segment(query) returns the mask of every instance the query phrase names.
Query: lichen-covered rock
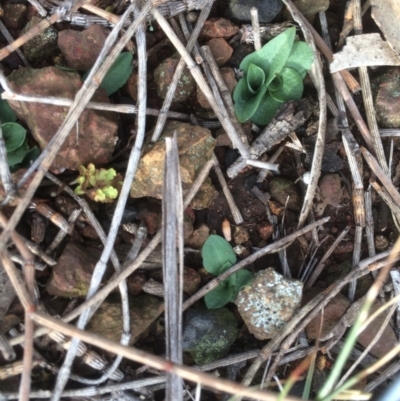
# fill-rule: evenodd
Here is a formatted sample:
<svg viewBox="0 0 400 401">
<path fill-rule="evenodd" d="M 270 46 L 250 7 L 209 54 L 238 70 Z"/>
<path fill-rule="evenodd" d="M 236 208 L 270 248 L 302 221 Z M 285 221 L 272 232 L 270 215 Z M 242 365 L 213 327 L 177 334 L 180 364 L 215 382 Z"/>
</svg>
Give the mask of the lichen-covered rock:
<svg viewBox="0 0 400 401">
<path fill-rule="evenodd" d="M 57 49 L 57 30 L 51 26 L 40 33 L 41 34 L 36 35 L 30 40 L 22 47 L 25 57 L 30 61 L 34 63 L 41 61 L 47 58 L 52 56 Z M 44 20 L 38 16 L 33 16 L 32 18 L 22 31 L 23 35 L 33 27 Z"/>
<path fill-rule="evenodd" d="M 250 332 L 259 340 L 269 339 L 278 334 L 295 313 L 299 307 L 301 302 L 303 283 L 297 280 L 287 278 L 275 272 L 273 268 L 269 268 L 255 274 L 252 284 L 240 290 L 236 299 L 235 303 L 242 318 L 246 324 Z"/>
<path fill-rule="evenodd" d="M 90 163 L 97 165 L 107 164 L 111 159 L 117 139 L 118 124 L 115 113 L 86 109 L 78 120 L 78 134 L 74 127 L 57 154 L 50 170 L 58 175 L 67 169 L 77 170 L 80 165 L 86 165 Z M 47 67 L 42 69 L 22 68 L 13 72 L 8 78 L 12 89 L 19 93 L 46 97 L 51 96 L 63 97 L 73 99 L 82 85 L 80 77 L 77 73 L 66 71 L 56 67 Z M 42 151 L 51 140 L 63 122 L 70 108 L 41 103 L 8 101 L 20 120 L 26 123 L 38 144 Z M 104 90 L 100 88 L 93 97 L 92 101 L 110 103 Z"/>
<path fill-rule="evenodd" d="M 147 294 L 135 297 L 129 296 L 129 312 L 130 318 L 131 338 L 129 344 L 135 343 L 139 337 L 160 315 L 164 310 L 162 300 Z M 116 342 L 120 341 L 122 330 L 122 312 L 120 296 L 112 295 L 104 301 L 87 326 L 87 330 L 94 332 Z"/>
<path fill-rule="evenodd" d="M 138 168 L 130 192 L 131 197 L 138 198 L 149 196 L 161 199 L 163 182 L 165 150 L 165 137 L 172 137 L 176 131 L 177 135 L 181 177 L 184 194 L 189 189 L 198 173 L 206 162 L 210 159 L 216 142 L 212 137 L 210 131 L 207 129 L 176 121 L 169 121 L 165 127 L 163 133 L 158 141 L 154 143 L 149 143 L 144 146 Z M 208 207 L 212 199 L 207 198 L 200 190 L 200 197 L 196 197 L 191 207 L 199 209 Z M 206 194 L 210 195 L 209 189 Z"/>
<path fill-rule="evenodd" d="M 270 183 L 270 192 L 272 199 L 277 201 L 283 206 L 287 204 L 287 208 L 296 211 L 300 210 L 301 205 L 300 202 L 300 197 L 297 189 L 295 184 L 291 181 L 285 178 L 278 176 L 271 178 Z M 287 201 L 288 196 L 289 200 Z"/>
<path fill-rule="evenodd" d="M 92 274 L 94 270 L 95 266 L 101 255 L 101 250 L 94 248 L 88 248 L 72 241 L 70 241 L 66 246 L 58 261 L 57 265 L 53 268 L 51 277 L 45 288 L 49 294 L 61 297 L 85 297 L 87 294 Z M 111 276 L 108 273 L 106 277 Z"/>
<path fill-rule="evenodd" d="M 183 333 L 183 349 L 191 354 L 197 364 L 201 364 L 214 361 L 222 357 L 228 353 L 230 347 L 237 337 L 237 323 L 235 317 L 228 309 L 220 308 L 221 309 L 204 310 L 192 309 L 187 312 L 186 322 Z"/>
<path fill-rule="evenodd" d="M 154 80 L 156 84 L 157 95 L 162 98 L 166 96 L 180 58 L 179 56 L 173 56 L 163 61 L 154 71 Z M 178 84 L 173 98 L 173 102 L 182 102 L 188 99 L 196 90 L 196 85 L 195 81 L 187 67 L 185 67 L 178 82 Z"/>
<path fill-rule="evenodd" d="M 74 69 L 86 71 L 90 69 L 94 64 L 102 48 L 107 37 L 107 29 L 99 25 L 93 24 L 81 32 L 76 30 L 68 29 L 61 31 L 58 36 L 58 45 L 69 67 Z"/>
<path fill-rule="evenodd" d="M 377 120 L 381 128 L 396 128 L 400 127 L 400 104 L 399 100 L 400 96 L 400 67 L 393 67 L 383 74 L 374 79 L 373 83 L 379 87 L 375 98 L 375 108 Z"/>
</svg>

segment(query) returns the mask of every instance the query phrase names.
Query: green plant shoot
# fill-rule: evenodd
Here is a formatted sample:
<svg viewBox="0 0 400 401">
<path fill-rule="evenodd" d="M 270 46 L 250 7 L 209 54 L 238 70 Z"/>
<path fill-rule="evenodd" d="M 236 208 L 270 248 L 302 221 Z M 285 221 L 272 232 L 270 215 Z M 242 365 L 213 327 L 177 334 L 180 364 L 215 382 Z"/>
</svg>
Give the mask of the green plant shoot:
<svg viewBox="0 0 400 401">
<path fill-rule="evenodd" d="M 240 122 L 250 120 L 257 125 L 267 125 L 281 106 L 290 100 L 301 99 L 303 92 L 303 80 L 313 61 L 313 52 L 307 43 L 300 41 L 294 42 L 296 29 L 293 27 L 288 29 L 270 41 L 259 50 L 245 57 L 240 64 L 240 69 L 245 73 L 236 86 L 233 94 L 235 114 Z"/>
<path fill-rule="evenodd" d="M 121 52 L 118 56 L 108 71 L 103 80 L 100 86 L 102 88 L 106 91 L 108 96 L 114 93 L 124 85 L 128 80 L 133 70 L 132 61 L 134 56 L 129 52 Z M 84 75 L 82 79 L 85 80 L 88 75 L 90 71 L 87 71 Z"/>
<path fill-rule="evenodd" d="M 20 124 L 16 123 L 17 117 L 6 101 L 0 98 L 0 117 L 2 133 L 7 153 L 7 160 L 11 173 L 22 167 L 29 167 L 31 161 L 35 160 L 39 154 L 39 149 L 36 147 L 30 148 L 27 142 L 27 132 Z"/>
<path fill-rule="evenodd" d="M 74 190 L 75 194 L 80 195 L 86 194 L 90 198 L 96 202 L 107 203 L 111 203 L 118 197 L 119 191 L 122 185 L 122 176 L 112 168 L 108 169 L 96 169 L 93 164 L 89 164 L 87 168 L 83 166 L 79 166 L 79 175 L 76 181 L 79 185 Z"/>
<path fill-rule="evenodd" d="M 216 276 L 217 276 L 223 273 L 236 263 L 236 256 L 230 244 L 223 238 L 216 235 L 210 235 L 204 244 L 202 250 L 203 265 L 208 272 Z M 240 289 L 251 282 L 253 278 L 253 274 L 246 270 L 240 270 L 232 275 L 228 278 L 220 283 L 216 288 L 205 295 L 205 301 L 207 308 L 212 309 L 217 308 L 221 308 L 229 302 L 234 302 Z"/>
</svg>

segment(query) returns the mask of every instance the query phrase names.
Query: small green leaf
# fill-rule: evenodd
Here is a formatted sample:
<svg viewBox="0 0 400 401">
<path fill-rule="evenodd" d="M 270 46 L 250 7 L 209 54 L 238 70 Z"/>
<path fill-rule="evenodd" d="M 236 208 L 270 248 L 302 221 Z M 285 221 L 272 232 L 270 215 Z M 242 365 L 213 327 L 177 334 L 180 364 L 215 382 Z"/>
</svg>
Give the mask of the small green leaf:
<svg viewBox="0 0 400 401">
<path fill-rule="evenodd" d="M 253 95 L 257 93 L 258 92 L 265 81 L 265 76 L 264 71 L 260 68 L 253 64 L 250 64 L 247 76 L 247 81 L 249 90 Z"/>
<path fill-rule="evenodd" d="M 33 161 L 34 161 L 39 157 L 40 153 L 39 147 L 35 146 L 30 149 L 29 150 L 26 155 L 21 164 L 21 167 L 26 168 L 30 167 Z"/>
<path fill-rule="evenodd" d="M 236 263 L 236 256 L 230 244 L 223 238 L 217 235 L 210 235 L 204 244 L 202 248 L 202 252 L 203 264 L 207 271 L 213 275 L 217 276 L 230 267 Z"/>
<path fill-rule="evenodd" d="M 244 103 L 248 100 L 253 96 L 251 92 L 249 91 L 246 77 L 244 77 L 240 79 L 238 83 L 235 87 L 233 94 L 233 99 L 235 103 Z"/>
<path fill-rule="evenodd" d="M 117 198 L 118 196 L 118 190 L 111 186 L 107 187 L 106 187 L 101 190 L 105 197 L 105 201 L 113 200 Z M 96 198 L 93 200 L 97 201 Z"/>
<path fill-rule="evenodd" d="M 234 290 L 232 295 L 231 302 L 234 302 L 236 298 L 238 293 L 244 286 L 248 285 L 252 282 L 253 278 L 253 274 L 250 271 L 246 270 L 239 270 L 234 274 L 235 276 L 235 282 L 233 288 Z"/>
<path fill-rule="evenodd" d="M 26 130 L 20 125 L 16 123 L 10 122 L 1 125 L 4 140 L 7 152 L 12 152 L 22 146 L 26 138 Z"/>
<path fill-rule="evenodd" d="M 79 175 L 74 182 L 80 184 L 74 189 L 75 194 L 80 195 L 86 194 L 88 196 L 93 200 L 97 202 L 112 203 L 117 197 L 122 184 L 122 177 L 113 169 L 96 169 L 94 165 L 91 162 L 87 167 L 83 166 L 79 167 Z"/>
<path fill-rule="evenodd" d="M 218 287 L 208 293 L 204 296 L 205 302 L 208 309 L 213 309 L 220 308 L 224 306 L 229 303 L 233 295 L 234 288 L 231 286 L 226 286 L 223 281 Z"/>
<path fill-rule="evenodd" d="M 7 101 L 3 99 L 0 99 L 0 123 L 5 123 L 14 122 L 18 119 L 16 115 L 9 105 Z"/>
<path fill-rule="evenodd" d="M 293 27 L 286 30 L 276 37 L 271 40 L 258 51 L 245 57 L 240 64 L 240 69 L 247 72 L 251 63 L 255 64 L 265 72 L 265 82 L 267 86 L 274 79 L 275 75 L 281 71 L 285 64 L 290 54 L 294 41 L 296 29 Z"/>
<path fill-rule="evenodd" d="M 252 117 L 259 107 L 260 104 L 265 96 L 265 95 L 267 91 L 267 86 L 264 85 L 259 91 L 256 96 L 254 96 L 248 100 L 248 101 L 243 104 L 241 104 L 237 110 L 235 107 L 235 111 L 237 115 L 239 122 L 244 122 L 251 118 L 252 121 Z"/>
<path fill-rule="evenodd" d="M 24 143 L 24 144 L 15 150 L 11 152 L 7 152 L 7 160 L 9 167 L 13 167 L 22 162 L 29 151 L 29 147 L 27 143 Z"/>
<path fill-rule="evenodd" d="M 126 83 L 130 76 L 133 70 L 132 61 L 134 56 L 129 52 L 122 52 L 117 58 L 114 63 L 109 70 L 103 80 L 100 86 L 107 91 L 107 95 L 111 95 L 119 89 Z"/>
<path fill-rule="evenodd" d="M 111 168 L 109 169 L 100 169 L 96 174 L 96 180 L 101 180 L 105 182 L 109 182 L 112 181 L 117 174 L 115 170 L 116 169 Z"/>
<path fill-rule="evenodd" d="M 312 50 L 308 44 L 302 41 L 294 42 L 291 52 L 287 61 L 284 67 L 290 67 L 297 71 L 304 80 L 306 72 L 310 69 L 314 59 L 314 55 Z"/>
<path fill-rule="evenodd" d="M 258 125 L 264 126 L 268 124 L 272 119 L 275 115 L 278 110 L 282 105 L 282 102 L 277 101 L 268 93 L 260 103 L 256 111 L 251 118 L 252 122 Z"/>
<path fill-rule="evenodd" d="M 283 81 L 281 76 L 279 75 L 277 75 L 271 82 L 268 87 L 268 91 L 275 91 L 281 88 L 283 84 Z"/>
<path fill-rule="evenodd" d="M 290 100 L 301 99 L 303 92 L 303 81 L 299 73 L 294 69 L 285 67 L 281 72 L 281 76 L 283 83 L 280 89 L 270 92 L 271 96 L 277 101 L 282 102 L 286 102 Z"/>
</svg>

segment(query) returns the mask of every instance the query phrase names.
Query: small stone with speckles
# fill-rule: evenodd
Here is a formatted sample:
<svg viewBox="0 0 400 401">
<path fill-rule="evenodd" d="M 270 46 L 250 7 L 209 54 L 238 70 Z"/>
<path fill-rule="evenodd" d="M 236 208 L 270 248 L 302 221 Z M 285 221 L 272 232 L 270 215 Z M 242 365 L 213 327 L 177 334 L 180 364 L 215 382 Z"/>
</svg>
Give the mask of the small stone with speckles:
<svg viewBox="0 0 400 401">
<path fill-rule="evenodd" d="M 278 334 L 292 317 L 300 306 L 302 295 L 303 283 L 297 280 L 287 278 L 275 272 L 273 268 L 267 268 L 266 270 L 256 273 L 252 284 L 243 288 L 239 293 L 235 301 L 239 312 L 250 332 L 259 340 L 269 339 Z"/>
</svg>

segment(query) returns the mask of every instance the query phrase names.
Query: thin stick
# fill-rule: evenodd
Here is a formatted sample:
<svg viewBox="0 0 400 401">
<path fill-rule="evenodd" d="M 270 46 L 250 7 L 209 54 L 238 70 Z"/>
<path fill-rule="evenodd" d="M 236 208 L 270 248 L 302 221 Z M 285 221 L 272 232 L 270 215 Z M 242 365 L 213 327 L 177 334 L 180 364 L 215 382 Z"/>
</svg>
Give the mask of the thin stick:
<svg viewBox="0 0 400 401">
<path fill-rule="evenodd" d="M 291 0 L 282 0 L 290 12 L 294 20 L 299 23 L 307 42 L 314 52 L 314 61 L 312 65 L 310 73 L 318 93 L 319 106 L 320 110 L 318 130 L 311 169 L 311 178 L 307 188 L 299 218 L 298 228 L 303 226 L 310 211 L 312 206 L 320 175 L 325 144 L 326 123 L 327 119 L 325 82 L 322 70 L 322 64 L 317 51 L 312 32 L 308 24 L 304 23 L 305 19 L 294 5 Z"/>
<path fill-rule="evenodd" d="M 154 142 L 158 140 L 165 125 L 167 117 L 167 113 L 169 109 L 173 99 L 180 78 L 186 65 L 186 64 L 183 58 L 181 58 L 175 70 L 174 75 L 170 84 L 157 120 L 157 122 L 152 135 L 152 141 Z M 186 48 L 189 54 L 191 52 L 195 44 L 206 19 L 207 19 L 212 6 L 212 1 L 200 12 L 199 18 L 193 31 L 188 41 Z"/>
<path fill-rule="evenodd" d="M 8 43 L 12 43 L 14 40 L 13 38 L 4 24 L 0 19 L 0 30 L 3 35 L 7 41 Z M 29 63 L 24 55 L 20 50 L 21 49 L 16 49 L 16 52 L 21 59 L 25 65 L 25 66 L 30 67 L 30 63 Z"/>
<path fill-rule="evenodd" d="M 337 49 L 341 49 L 343 45 L 346 38 L 353 28 L 354 27 L 354 23 L 353 19 L 346 21 L 340 34 L 339 39 L 337 46 Z M 363 6 L 362 5 L 362 9 L 361 13 L 363 17 L 365 13 L 366 13 L 371 5 L 370 0 L 366 0 Z"/>
<path fill-rule="evenodd" d="M 56 105 L 63 106 L 71 106 L 74 101 L 68 98 L 50 97 L 43 97 L 32 95 L 17 94 L 9 91 L 9 87 L 1 95 L 1 99 L 20 101 L 33 102 Z M 125 104 L 113 104 L 97 102 L 88 102 L 84 109 L 90 109 L 114 112 L 128 114 L 137 114 L 138 110 L 136 106 Z M 179 119 L 186 121 L 190 120 L 190 114 L 168 111 L 167 113 L 167 118 Z M 158 116 L 161 113 L 158 109 L 146 108 L 146 115 Z M 2 86 L 4 81 L 1 81 Z"/>
<path fill-rule="evenodd" d="M 368 251 L 370 257 L 376 254 L 374 236 L 374 223 L 372 209 L 372 189 L 370 184 L 368 188 L 365 192 L 365 212 L 366 210 L 365 227 L 366 236 L 368 247 Z"/>
<path fill-rule="evenodd" d="M 361 151 L 370 168 L 379 179 L 390 195 L 395 203 L 400 206 L 400 195 L 399 193 L 391 181 L 379 165 L 377 161 L 367 149 L 361 146 Z"/>
<path fill-rule="evenodd" d="M 350 229 L 350 227 L 346 227 L 335 240 L 325 253 L 318 264 L 315 268 L 312 274 L 308 280 L 307 281 L 304 287 L 304 290 L 311 288 L 319 276 L 325 266 L 325 262 L 330 256 L 339 244 L 347 234 Z"/>
<path fill-rule="evenodd" d="M 393 199 L 388 192 L 385 187 L 382 187 L 374 178 L 370 178 L 370 183 L 375 190 L 389 207 L 394 215 L 396 216 L 399 221 L 400 218 L 400 205 L 393 200 Z"/>
<path fill-rule="evenodd" d="M 235 113 L 231 94 L 222 76 L 219 68 L 208 46 L 202 46 L 202 55 L 204 59 L 208 64 L 210 68 L 211 73 L 218 87 L 221 96 L 227 110 L 234 124 L 241 139 L 244 144 L 248 144 L 247 136 L 241 124 L 238 120 Z"/>
<path fill-rule="evenodd" d="M 378 161 L 385 174 L 389 176 L 389 171 L 382 143 L 376 118 L 375 108 L 373 100 L 369 76 L 368 71 L 366 66 L 360 66 L 358 69 L 360 80 L 366 117 L 367 117 L 368 126 L 372 139 L 374 147 L 373 149 L 376 155 Z M 360 0 L 352 0 L 353 16 L 355 35 L 361 35 L 363 32 L 362 25 Z"/>
<path fill-rule="evenodd" d="M 3 136 L 1 125 L 0 126 L 0 171 L 1 183 L 4 189 L 5 197 L 11 196 L 12 197 L 15 192 L 15 186 L 12 180 L 10 171 L 9 166 L 7 160 L 7 153 L 5 143 Z"/>
<path fill-rule="evenodd" d="M 256 51 L 260 50 L 261 48 L 260 28 L 257 8 L 253 7 L 252 7 L 250 11 L 251 17 L 252 29 L 254 40 L 254 46 Z"/>
<path fill-rule="evenodd" d="M 171 362 L 181 364 L 183 352 L 182 347 L 182 311 L 183 277 L 183 209 L 181 179 L 179 169 L 179 160 L 176 133 L 173 138 L 166 138 L 166 151 L 164 175 L 163 190 L 163 205 L 162 209 L 163 219 L 163 278 L 165 290 L 166 347 L 166 356 Z M 183 400 L 183 381 L 179 376 L 167 372 L 167 378 L 166 401 Z M 177 257 L 177 247 L 179 252 L 179 257 Z"/>
<path fill-rule="evenodd" d="M 134 348 L 124 346 L 93 333 L 85 332 L 51 317 L 38 312 L 32 314 L 32 318 L 36 323 L 61 332 L 66 335 L 76 338 L 111 352 L 119 354 L 138 363 L 145 364 L 153 368 L 178 375 L 185 379 L 217 390 L 248 397 L 252 399 L 258 399 L 268 401 L 272 401 L 276 399 L 276 394 L 254 390 L 242 386 L 236 383 L 217 378 L 185 366 L 175 364 L 171 362 L 161 358 Z M 286 401 L 298 401 L 298 399 L 293 397 L 286 397 Z"/>
<path fill-rule="evenodd" d="M 228 186 L 222 171 L 219 165 L 219 161 L 213 152 L 214 170 L 221 185 L 223 193 L 224 193 L 235 223 L 237 225 L 241 224 L 244 221 L 241 213 L 234 200 L 231 192 Z"/>
<path fill-rule="evenodd" d="M 233 124 L 232 123 L 225 109 L 220 109 L 216 103 L 213 95 L 210 89 L 200 71 L 200 70 L 188 53 L 183 45 L 179 40 L 166 20 L 157 9 L 153 8 L 152 13 L 154 17 L 185 61 L 194 78 L 213 109 L 218 118 L 228 135 L 231 134 L 230 138 L 234 147 L 236 147 L 242 156 L 246 159 L 249 157 L 249 151 L 240 139 Z"/>
<path fill-rule="evenodd" d="M 269 124 L 265 127 L 261 133 L 253 142 L 250 147 L 250 157 L 247 158 L 255 159 L 272 148 L 276 144 L 284 140 L 292 132 L 305 122 L 311 116 L 311 106 L 309 102 L 304 100 L 299 100 L 295 101 L 290 101 L 283 105 Z M 237 176 L 246 166 L 246 158 L 240 157 L 228 168 L 227 173 L 228 177 L 233 178 Z"/>
<path fill-rule="evenodd" d="M 146 85 L 144 84 L 143 74 L 146 78 L 145 45 L 145 35 L 142 22 L 137 27 L 138 52 L 139 60 L 138 97 L 139 99 L 138 126 L 135 146 L 131 152 L 125 177 L 120 193 L 114 215 L 112 220 L 108 238 L 100 259 L 96 265 L 91 280 L 87 295 L 87 299 L 93 297 L 99 287 L 106 268 L 106 265 L 110 257 L 121 220 L 132 181 L 136 171 L 144 138 L 145 124 Z M 79 345 L 79 340 L 73 339 L 67 352 L 63 365 L 57 378 L 52 401 L 58 401 L 65 386 Z M 122 291 L 121 294 L 125 300 L 122 304 L 123 308 L 123 333 L 121 338 L 121 342 L 127 344 L 130 337 L 130 333 L 129 314 L 126 283 L 122 282 L 120 287 Z M 143 21 L 143 10 L 147 12 L 147 9 L 144 7 L 140 16 L 136 14 L 137 20 L 129 27 L 124 35 L 114 47 L 107 61 L 116 57 L 130 38 L 129 34 L 133 34 L 133 29 L 138 21 Z M 83 329 L 90 317 L 94 312 L 93 308 L 88 308 L 83 312 L 78 321 L 77 327 Z M 113 30 L 115 34 L 121 29 L 123 22 L 135 8 L 136 4 L 131 4 L 125 12 L 123 16 Z M 106 42 L 107 43 L 112 35 L 110 34 Z M 96 66 L 100 58 L 100 55 L 95 65 Z M 106 43 L 102 50 L 106 48 Z M 89 88 L 85 93 L 89 92 Z"/>
</svg>

